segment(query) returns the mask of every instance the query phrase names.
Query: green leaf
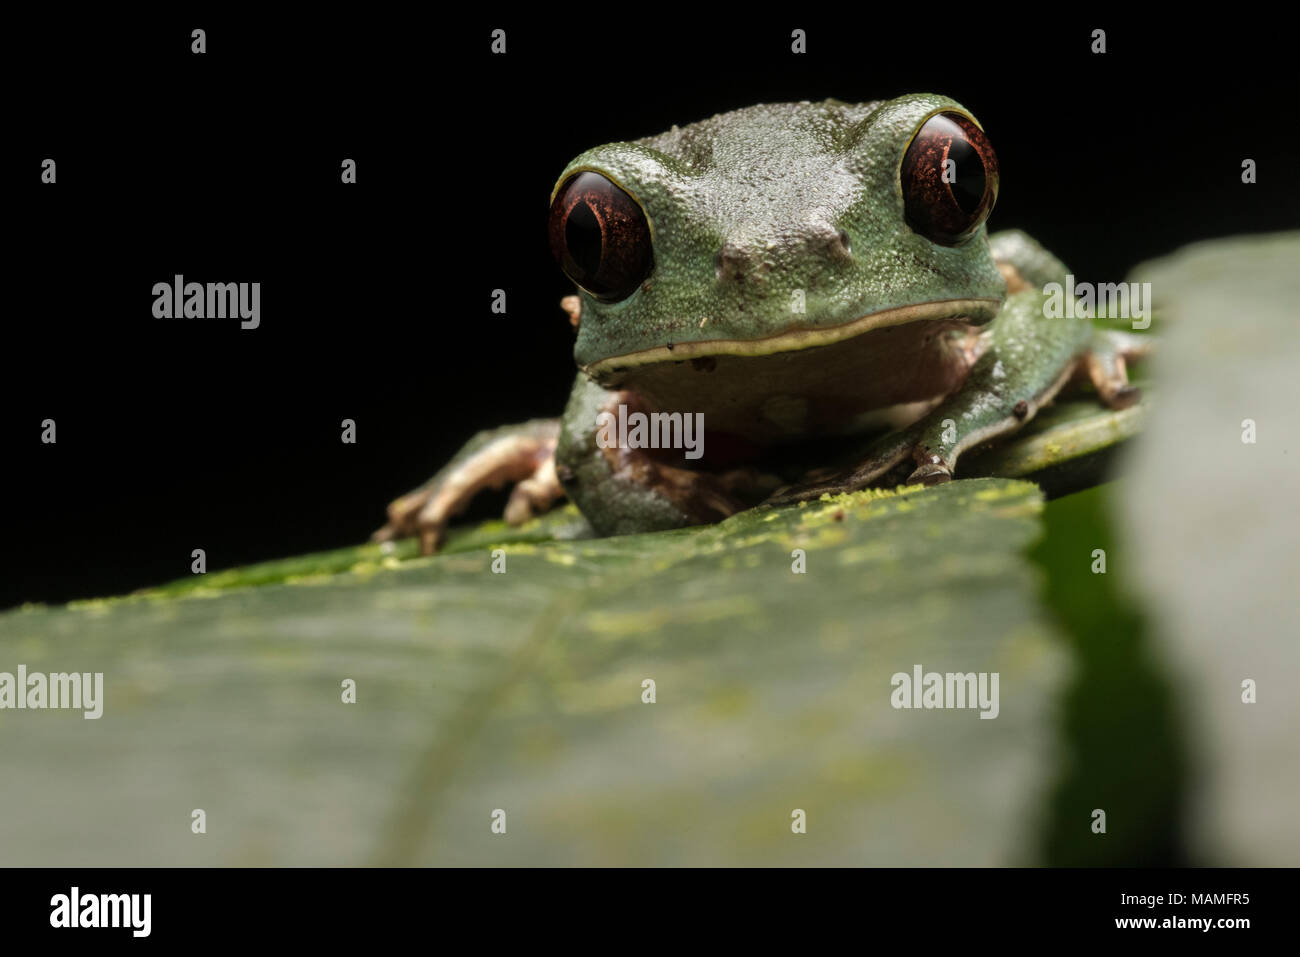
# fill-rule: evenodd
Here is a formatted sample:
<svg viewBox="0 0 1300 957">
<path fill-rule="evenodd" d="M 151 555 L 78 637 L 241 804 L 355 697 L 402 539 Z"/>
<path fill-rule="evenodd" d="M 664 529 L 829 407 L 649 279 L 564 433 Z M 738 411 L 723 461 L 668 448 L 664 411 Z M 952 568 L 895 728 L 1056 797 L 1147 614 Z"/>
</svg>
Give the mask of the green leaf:
<svg viewBox="0 0 1300 957">
<path fill-rule="evenodd" d="M 963 476 L 989 476 L 1031 479 L 1052 497 L 1095 486 L 1111 476 L 1116 453 L 1128 441 L 1140 433 L 1152 399 L 1148 394 L 1140 404 L 1121 410 L 1108 410 L 1093 397 L 1060 402 L 1048 407 L 1011 440 L 994 444 L 967 454 L 961 461 L 959 467 Z"/>
<path fill-rule="evenodd" d="M 1034 597 L 1038 578 L 1022 553 L 1038 532 L 1042 496 L 1028 483 L 981 478 L 928 489 L 867 492 L 781 510 L 757 509 L 711 527 L 602 540 L 504 543 L 506 573 L 493 574 L 490 533 L 459 552 L 400 561 L 372 546 L 233 573 L 221 588 L 164 589 L 129 598 L 0 615 L 0 670 L 104 672 L 104 715 L 91 721 L 74 711 L 0 711 L 0 845 L 6 864 L 996 864 L 1030 859 L 1040 810 L 1056 776 L 1054 703 L 1065 680 L 1064 654 Z M 976 711 L 891 708 L 892 674 L 925 671 L 999 673 L 999 715 L 987 721 Z M 190 833 L 191 810 L 207 814 L 207 834 Z M 341 682 L 356 681 L 357 703 L 341 703 Z M 807 834 L 790 831 L 796 808 L 807 812 Z M 491 833 L 495 809 L 506 811 L 507 834 Z M 807 573 L 792 572 L 795 549 L 806 552 Z M 656 703 L 642 703 L 644 679 L 655 681 Z"/>
</svg>

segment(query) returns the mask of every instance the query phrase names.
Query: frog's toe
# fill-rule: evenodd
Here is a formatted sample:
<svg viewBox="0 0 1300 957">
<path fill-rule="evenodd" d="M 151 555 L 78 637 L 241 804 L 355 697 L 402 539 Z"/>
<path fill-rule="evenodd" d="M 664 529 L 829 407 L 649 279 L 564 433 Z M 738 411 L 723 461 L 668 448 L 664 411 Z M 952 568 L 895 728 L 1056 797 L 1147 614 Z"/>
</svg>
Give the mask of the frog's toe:
<svg viewBox="0 0 1300 957">
<path fill-rule="evenodd" d="M 431 555 L 441 547 L 445 537 L 448 517 L 445 513 L 427 507 L 417 520 L 416 531 L 420 554 L 425 556 Z"/>
<path fill-rule="evenodd" d="M 1125 409 L 1138 402 L 1141 396 L 1141 389 L 1129 383 L 1126 358 L 1142 358 L 1150 347 L 1148 338 L 1121 333 L 1099 331 L 1094 337 L 1092 346 L 1085 358 L 1084 365 L 1087 375 L 1102 401 L 1111 409 Z"/>
<path fill-rule="evenodd" d="M 547 510 L 559 499 L 564 497 L 565 493 L 557 474 L 553 451 L 538 466 L 531 476 L 518 482 L 513 489 L 504 511 L 504 520 L 511 525 L 518 525 Z"/>
<path fill-rule="evenodd" d="M 418 517 L 426 505 L 433 492 L 432 488 L 422 488 L 402 496 L 390 503 L 387 509 L 388 519 L 384 526 L 374 532 L 370 539 L 375 542 L 384 542 L 402 538 L 414 534 Z"/>
<path fill-rule="evenodd" d="M 801 483 L 776 491 L 764 504 L 781 505 L 816 499 L 826 494 L 835 495 L 857 491 L 882 481 L 914 451 L 921 436 L 917 425 L 882 437 L 872 442 L 862 454 L 858 465 L 850 469 L 836 470 L 819 470 L 809 473 Z"/>
<path fill-rule="evenodd" d="M 952 477 L 952 469 L 941 462 L 930 462 L 923 464 L 913 471 L 906 481 L 906 484 L 911 485 L 919 484 L 929 486 L 941 484 L 951 481 Z"/>
<path fill-rule="evenodd" d="M 385 542 L 413 536 L 418 537 L 420 553 L 424 555 L 432 554 L 440 546 L 445 533 L 449 504 L 446 497 L 436 494 L 437 488 L 417 490 L 394 501 L 388 507 L 388 522 L 370 536 L 373 542 Z"/>
<path fill-rule="evenodd" d="M 1142 393 L 1141 388 L 1130 384 L 1127 384 L 1115 390 L 1108 401 L 1109 407 L 1116 410 L 1130 407 L 1140 401 Z"/>
<path fill-rule="evenodd" d="M 763 501 L 763 505 L 778 506 L 790 505 L 803 501 L 815 500 L 826 494 L 836 495 L 851 490 L 849 486 L 851 473 L 846 471 L 818 470 L 806 477 L 805 481 L 779 488 Z"/>
</svg>

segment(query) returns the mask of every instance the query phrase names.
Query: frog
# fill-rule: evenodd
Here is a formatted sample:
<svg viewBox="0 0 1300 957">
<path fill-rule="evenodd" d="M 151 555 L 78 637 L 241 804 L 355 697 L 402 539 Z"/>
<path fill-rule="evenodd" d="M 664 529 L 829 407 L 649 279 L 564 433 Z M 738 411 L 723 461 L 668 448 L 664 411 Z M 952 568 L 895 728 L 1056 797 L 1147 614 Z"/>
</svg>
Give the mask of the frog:
<svg viewBox="0 0 1300 957">
<path fill-rule="evenodd" d="M 578 290 L 560 302 L 575 333 L 576 376 L 563 414 L 480 432 L 426 483 L 390 502 L 378 542 L 417 536 L 422 555 L 439 549 L 449 524 L 484 489 L 510 486 L 504 518 L 516 526 L 568 498 L 599 536 L 634 534 L 716 522 L 749 508 L 781 506 L 885 484 L 934 485 L 953 480 L 963 453 L 1016 432 L 1070 383 L 1091 384 L 1101 404 L 1118 410 L 1140 400 L 1125 364 L 1146 354 L 1145 336 L 1096 328 L 1085 316 L 1047 317 L 1045 286 L 1066 281 L 1067 266 L 1024 231 L 987 231 L 1000 183 L 997 156 L 980 122 L 956 100 L 937 93 L 857 103 L 834 100 L 755 104 L 649 137 L 588 148 L 563 167 L 551 192 L 547 231 L 552 257 Z M 638 415 L 658 421 L 668 439 L 676 437 L 674 416 L 696 416 L 703 427 L 699 449 L 628 440 L 636 432 L 608 427 Z"/>
</svg>

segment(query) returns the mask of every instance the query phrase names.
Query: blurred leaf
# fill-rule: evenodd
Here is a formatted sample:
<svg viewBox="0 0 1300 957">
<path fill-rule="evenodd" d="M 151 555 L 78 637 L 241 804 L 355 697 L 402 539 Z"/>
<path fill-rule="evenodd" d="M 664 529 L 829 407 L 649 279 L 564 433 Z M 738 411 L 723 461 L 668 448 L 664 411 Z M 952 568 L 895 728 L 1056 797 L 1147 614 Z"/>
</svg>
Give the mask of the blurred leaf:
<svg viewBox="0 0 1300 957">
<path fill-rule="evenodd" d="M 1197 862 L 1242 866 L 1294 866 L 1300 862 L 1300 827 L 1295 816 L 1300 786 L 1300 547 L 1300 461 L 1297 373 L 1300 367 L 1297 303 L 1300 299 L 1300 232 L 1227 238 L 1195 244 L 1135 269 L 1130 281 L 1149 282 L 1157 305 L 1168 318 L 1151 370 L 1159 378 L 1161 401 L 1153 405 L 1146 433 L 1120 464 L 1128 474 L 1115 523 L 1130 560 L 1111 572 L 1144 600 L 1153 620 L 1154 654 L 1175 677 L 1198 767 L 1192 794 L 1189 855 Z M 1242 701 L 1245 681 L 1255 682 L 1255 702 Z"/>
</svg>

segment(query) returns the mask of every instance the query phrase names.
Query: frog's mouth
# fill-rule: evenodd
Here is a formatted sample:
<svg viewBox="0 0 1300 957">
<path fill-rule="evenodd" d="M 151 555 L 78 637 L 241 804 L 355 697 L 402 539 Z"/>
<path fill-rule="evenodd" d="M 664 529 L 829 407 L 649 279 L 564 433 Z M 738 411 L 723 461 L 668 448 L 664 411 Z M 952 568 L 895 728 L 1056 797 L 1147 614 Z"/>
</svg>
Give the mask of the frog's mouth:
<svg viewBox="0 0 1300 957">
<path fill-rule="evenodd" d="M 711 430 L 761 442 L 857 429 L 868 417 L 940 398 L 960 384 L 982 350 L 979 328 L 996 315 L 1001 299 L 963 299 L 930 302 L 872 313 L 849 322 L 826 328 L 803 328 L 756 340 L 711 340 L 650 349 L 591 364 L 584 370 L 603 387 L 626 392 L 656 411 L 702 412 Z"/>
<path fill-rule="evenodd" d="M 839 325 L 791 329 L 772 336 L 755 339 L 720 339 L 668 344 L 600 360 L 583 367 L 583 371 L 602 384 L 615 385 L 624 373 L 649 365 L 723 356 L 760 357 L 834 345 L 875 330 L 918 322 L 938 320 L 953 320 L 969 325 L 983 325 L 995 316 L 1002 303 L 1002 299 L 972 298 L 933 301 L 873 312 Z"/>
</svg>

